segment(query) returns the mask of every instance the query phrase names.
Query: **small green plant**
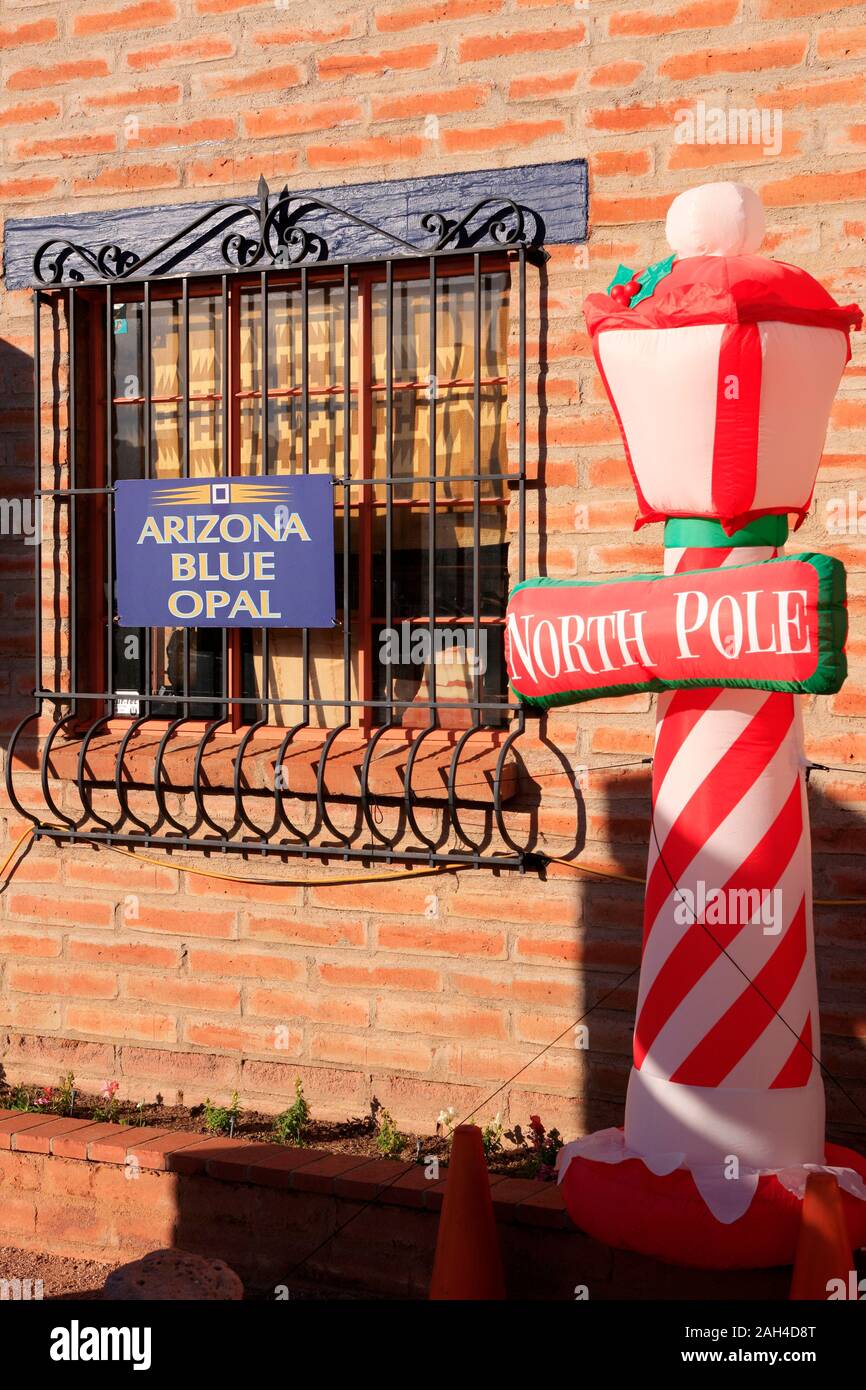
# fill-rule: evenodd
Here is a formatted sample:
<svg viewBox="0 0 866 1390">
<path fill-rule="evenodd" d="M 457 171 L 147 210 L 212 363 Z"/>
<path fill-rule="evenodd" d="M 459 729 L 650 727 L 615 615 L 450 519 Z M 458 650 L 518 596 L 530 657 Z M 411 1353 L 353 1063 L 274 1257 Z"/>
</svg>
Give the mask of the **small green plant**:
<svg viewBox="0 0 866 1390">
<path fill-rule="evenodd" d="M 557 1154 L 563 1146 L 563 1140 L 558 1130 L 553 1128 L 548 1131 L 538 1115 L 531 1115 L 529 1121 L 529 1137 L 524 1135 L 520 1125 L 515 1125 L 513 1129 L 505 1133 L 505 1137 L 525 1152 L 530 1160 L 532 1173 L 538 1178 L 549 1180 L 555 1178 Z"/>
<path fill-rule="evenodd" d="M 118 1116 L 119 1103 L 116 1098 L 116 1094 L 119 1089 L 119 1081 L 107 1079 L 102 1084 L 100 1091 L 101 1102 L 94 1107 L 93 1114 L 93 1120 L 111 1123 L 117 1122 Z"/>
<path fill-rule="evenodd" d="M 500 1115 L 498 1112 L 490 1123 L 481 1126 L 482 1145 L 486 1162 L 489 1164 L 503 1152 L 503 1128 Z"/>
<path fill-rule="evenodd" d="M 310 1121 L 310 1107 L 304 1095 L 301 1078 L 297 1077 L 295 1081 L 295 1099 L 291 1106 L 276 1116 L 274 1123 L 274 1134 L 278 1142 L 299 1146 L 304 1143 L 304 1133 Z"/>
<path fill-rule="evenodd" d="M 28 1112 L 36 1109 L 30 1088 L 19 1083 L 12 1088 L 2 1101 L 3 1108 L 21 1112 Z"/>
<path fill-rule="evenodd" d="M 378 1121 L 379 1127 L 376 1139 L 376 1149 L 384 1158 L 396 1158 L 402 1153 L 408 1142 L 407 1136 L 399 1132 L 390 1114 L 386 1109 L 382 1108 L 379 1112 Z"/>
<path fill-rule="evenodd" d="M 205 1127 L 208 1133 L 216 1135 L 225 1134 L 233 1135 L 241 1114 L 237 1091 L 232 1093 L 229 1106 L 223 1107 L 213 1105 L 209 1098 L 204 1099 L 204 1119 Z"/>
<path fill-rule="evenodd" d="M 446 1142 L 450 1142 L 457 1120 L 456 1110 L 452 1105 L 441 1110 L 437 1118 L 435 1132 L 437 1136 L 443 1138 Z"/>
<path fill-rule="evenodd" d="M 75 1101 L 75 1081 L 73 1073 L 69 1071 L 61 1081 L 55 1093 L 55 1110 L 58 1115 L 72 1115 Z"/>
</svg>

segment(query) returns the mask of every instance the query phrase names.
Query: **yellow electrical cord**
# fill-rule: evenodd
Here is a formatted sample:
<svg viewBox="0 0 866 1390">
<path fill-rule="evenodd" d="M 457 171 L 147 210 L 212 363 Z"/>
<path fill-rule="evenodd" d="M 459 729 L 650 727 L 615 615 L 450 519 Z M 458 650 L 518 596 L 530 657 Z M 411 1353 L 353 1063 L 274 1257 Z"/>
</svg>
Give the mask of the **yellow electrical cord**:
<svg viewBox="0 0 866 1390">
<path fill-rule="evenodd" d="M 475 867 L 471 864 L 438 865 L 385 873 L 371 873 L 336 878 L 291 880 L 287 879 L 250 877 L 173 863 L 114 845 L 104 845 L 108 850 L 153 866 L 220 880 L 253 885 L 284 887 L 320 887 L 343 886 L 360 883 L 395 881 L 415 877 L 454 873 Z M 560 857 L 549 857 L 546 862 L 560 865 L 575 872 L 645 886 L 646 879 L 574 862 Z M 33 837 L 39 827 L 34 825 L 23 832 L 0 865 L 0 883 L 19 848 Z M 866 898 L 845 899 L 814 899 L 814 906 L 866 906 Z M 63 827 L 49 825 L 44 828 L 59 829 Z"/>
</svg>

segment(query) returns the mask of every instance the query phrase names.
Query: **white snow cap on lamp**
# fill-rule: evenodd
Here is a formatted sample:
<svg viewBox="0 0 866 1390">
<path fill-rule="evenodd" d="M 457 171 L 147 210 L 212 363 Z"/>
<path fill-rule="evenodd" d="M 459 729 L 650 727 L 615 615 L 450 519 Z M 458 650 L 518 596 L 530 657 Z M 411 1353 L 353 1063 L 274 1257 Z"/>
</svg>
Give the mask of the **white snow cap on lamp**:
<svg viewBox="0 0 866 1390">
<path fill-rule="evenodd" d="M 757 194 L 745 185 L 731 182 L 718 182 L 689 189 L 675 198 L 668 211 L 666 221 L 666 238 L 671 249 L 681 258 L 706 255 L 715 256 L 733 256 L 753 254 L 759 249 L 765 232 L 765 218 L 763 206 Z"/>
</svg>

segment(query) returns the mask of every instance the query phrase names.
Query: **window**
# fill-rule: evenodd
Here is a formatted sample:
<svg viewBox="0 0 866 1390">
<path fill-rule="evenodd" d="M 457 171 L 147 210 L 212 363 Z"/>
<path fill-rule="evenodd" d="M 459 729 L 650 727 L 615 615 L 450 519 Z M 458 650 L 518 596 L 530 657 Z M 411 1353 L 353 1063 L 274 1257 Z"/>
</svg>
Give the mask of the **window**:
<svg viewBox="0 0 866 1390">
<path fill-rule="evenodd" d="M 332 632 L 120 629 L 113 608 L 115 558 L 105 541 L 109 496 L 76 512 L 78 625 L 93 627 L 93 595 L 106 595 L 105 643 L 79 644 L 75 684 L 79 690 L 111 692 L 116 708 L 163 718 L 228 719 L 235 728 L 265 719 L 274 725 L 427 727 L 461 730 L 482 722 L 498 728 L 507 716 L 502 622 L 509 588 L 507 419 L 510 273 L 507 262 L 477 258 L 465 265 L 432 266 L 426 263 L 330 272 L 270 273 L 219 284 L 186 280 L 79 295 L 75 366 L 78 486 L 109 488 L 118 479 L 326 471 L 335 478 L 338 625 Z"/>
<path fill-rule="evenodd" d="M 53 543 L 37 569 L 35 709 L 12 734 L 7 755 L 7 791 L 19 814 L 36 820 L 16 795 L 14 766 L 33 742 L 48 819 L 37 820 L 40 836 L 163 846 L 524 867 L 528 853 L 510 837 L 501 809 L 518 787 L 512 749 L 526 718 L 508 693 L 503 648 L 506 596 L 526 568 L 527 264 L 542 264 L 541 219 L 507 198 L 483 196 L 461 219 L 433 213 L 420 216 L 431 250 L 306 195 L 270 197 L 262 183 L 258 205 L 235 201 L 206 210 L 152 253 L 51 241 L 35 251 L 35 489 L 42 502 L 42 536 Z M 120 479 L 293 474 L 324 473 L 333 480 L 337 603 L 334 629 L 123 629 L 117 621 L 113 491 Z M 329 261 L 325 239 L 301 222 L 312 214 L 343 219 L 370 257 Z M 223 267 L 179 273 L 177 265 L 217 238 Z M 463 805 L 474 807 L 473 830 L 460 819 Z M 229 228 L 256 222 L 253 236 Z M 56 779 L 75 785 L 58 798 Z"/>
</svg>

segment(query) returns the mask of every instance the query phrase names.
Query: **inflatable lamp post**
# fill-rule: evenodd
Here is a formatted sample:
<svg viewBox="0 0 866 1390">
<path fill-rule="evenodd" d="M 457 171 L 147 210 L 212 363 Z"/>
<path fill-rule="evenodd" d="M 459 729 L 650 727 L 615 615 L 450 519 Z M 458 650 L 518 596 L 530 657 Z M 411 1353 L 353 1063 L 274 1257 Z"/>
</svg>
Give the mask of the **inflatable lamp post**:
<svg viewBox="0 0 866 1390">
<path fill-rule="evenodd" d="M 826 1144 L 812 914 L 811 860 L 800 696 L 780 689 L 664 688 L 658 699 L 641 973 L 624 1129 L 605 1130 L 566 1146 L 559 1169 L 564 1198 L 575 1223 L 601 1240 L 685 1264 L 722 1268 L 791 1263 L 806 1179 L 816 1168 L 834 1172 L 842 1192 L 853 1246 L 866 1242 L 866 1161 L 848 1150 Z M 622 266 L 608 294 L 591 294 L 584 307 L 598 367 L 622 433 L 639 505 L 638 524 L 665 521 L 665 576 L 771 560 L 787 540 L 789 514 L 802 521 L 809 507 L 834 395 L 850 353 L 848 331 L 863 318 L 856 306 L 842 307 L 805 271 L 756 255 L 765 228 L 761 201 L 746 186 L 724 183 L 692 189 L 673 200 L 665 225 L 672 256 L 640 276 Z M 741 913 L 706 908 L 710 900 L 752 906 Z"/>
</svg>

